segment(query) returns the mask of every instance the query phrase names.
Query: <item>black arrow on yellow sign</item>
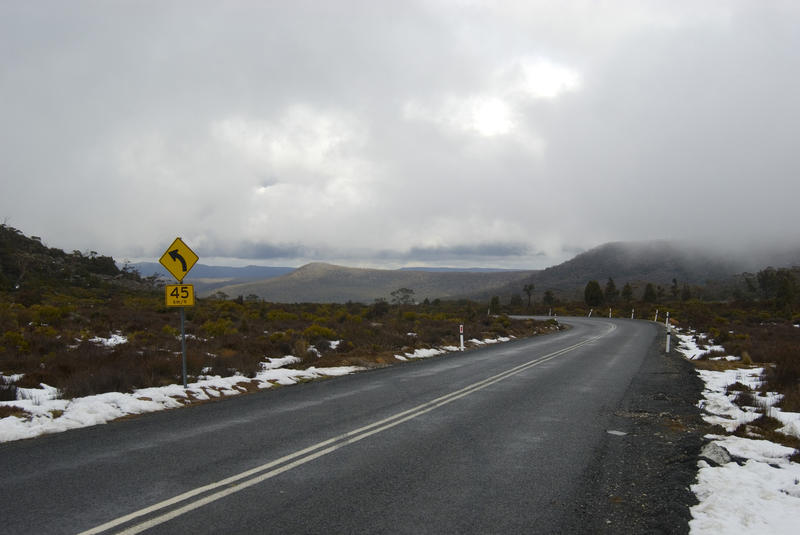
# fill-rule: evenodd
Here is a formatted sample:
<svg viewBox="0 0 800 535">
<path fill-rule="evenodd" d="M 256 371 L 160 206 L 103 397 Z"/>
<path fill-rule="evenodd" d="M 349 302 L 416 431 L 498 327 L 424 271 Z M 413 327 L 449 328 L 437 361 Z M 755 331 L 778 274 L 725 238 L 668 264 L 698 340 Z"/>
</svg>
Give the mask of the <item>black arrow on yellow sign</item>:
<svg viewBox="0 0 800 535">
<path fill-rule="evenodd" d="M 174 242 L 170 245 L 160 258 L 159 261 L 167 270 L 171 274 L 180 282 L 197 261 L 198 257 L 180 238 L 176 238 Z"/>
<path fill-rule="evenodd" d="M 169 251 L 170 258 L 171 257 L 174 261 L 178 261 L 180 262 L 182 267 L 182 271 L 185 272 L 187 271 L 187 265 L 186 261 L 183 257 L 183 256 L 179 254 L 178 249 L 173 249 L 175 250 Z"/>
</svg>

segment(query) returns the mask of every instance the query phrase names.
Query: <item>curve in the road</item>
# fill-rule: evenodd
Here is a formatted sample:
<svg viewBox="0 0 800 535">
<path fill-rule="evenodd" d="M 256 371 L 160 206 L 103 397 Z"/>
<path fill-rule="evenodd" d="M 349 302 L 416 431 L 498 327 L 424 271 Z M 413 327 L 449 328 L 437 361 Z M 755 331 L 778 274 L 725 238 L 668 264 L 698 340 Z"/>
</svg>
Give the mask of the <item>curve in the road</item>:
<svg viewBox="0 0 800 535">
<path fill-rule="evenodd" d="M 194 489 L 84 531 L 78 535 L 97 535 L 189 500 L 194 500 L 177 508 L 122 530 L 120 534 L 131 535 L 137 534 L 228 496 L 241 491 L 335 451 L 408 421 L 530 369 L 569 353 L 608 335 L 616 329 L 616 324 L 609 323 L 606 330 L 598 335 L 521 364 L 409 409 L 300 450 L 254 468 Z"/>
</svg>

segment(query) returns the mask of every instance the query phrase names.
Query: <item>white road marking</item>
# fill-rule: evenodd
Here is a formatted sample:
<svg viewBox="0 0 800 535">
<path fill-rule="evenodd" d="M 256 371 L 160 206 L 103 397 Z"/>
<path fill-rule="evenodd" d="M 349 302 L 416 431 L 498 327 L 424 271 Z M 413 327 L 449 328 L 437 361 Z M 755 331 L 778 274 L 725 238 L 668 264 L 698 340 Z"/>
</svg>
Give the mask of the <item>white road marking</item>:
<svg viewBox="0 0 800 535">
<path fill-rule="evenodd" d="M 133 535 L 154 527 L 191 511 L 257 484 L 349 445 L 418 417 L 440 407 L 543 363 L 563 355 L 605 336 L 617 328 L 612 324 L 607 332 L 515 367 L 463 388 L 373 423 L 313 445 L 265 464 L 218 481 L 189 491 L 82 532 L 77 535 L 92 535 L 99 534 L 139 518 L 223 487 L 227 487 L 175 509 L 118 532 L 125 535 Z"/>
</svg>

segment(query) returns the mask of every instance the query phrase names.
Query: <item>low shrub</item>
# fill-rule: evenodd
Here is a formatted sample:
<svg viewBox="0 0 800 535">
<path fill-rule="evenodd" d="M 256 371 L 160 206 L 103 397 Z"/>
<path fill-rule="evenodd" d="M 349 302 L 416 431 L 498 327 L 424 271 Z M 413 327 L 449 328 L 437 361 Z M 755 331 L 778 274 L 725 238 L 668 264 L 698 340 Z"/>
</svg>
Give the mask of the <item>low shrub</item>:
<svg viewBox="0 0 800 535">
<path fill-rule="evenodd" d="M 303 335 L 305 338 L 310 340 L 319 339 L 335 340 L 338 336 L 336 332 L 332 329 L 319 325 L 315 323 L 308 327 L 303 331 Z"/>
</svg>

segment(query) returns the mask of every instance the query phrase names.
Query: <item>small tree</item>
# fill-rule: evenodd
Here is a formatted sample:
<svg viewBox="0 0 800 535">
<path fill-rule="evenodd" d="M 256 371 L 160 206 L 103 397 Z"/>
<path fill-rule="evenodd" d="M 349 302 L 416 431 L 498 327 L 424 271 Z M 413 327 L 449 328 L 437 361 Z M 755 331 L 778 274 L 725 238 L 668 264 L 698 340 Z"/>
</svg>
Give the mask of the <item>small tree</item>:
<svg viewBox="0 0 800 535">
<path fill-rule="evenodd" d="M 623 287 L 621 294 L 622 299 L 627 303 L 630 303 L 633 299 L 633 291 L 632 287 L 630 283 L 626 283 Z"/>
<path fill-rule="evenodd" d="M 493 296 L 490 301 L 489 307 L 490 313 L 497 313 L 499 309 L 500 305 L 500 300 L 499 296 Z"/>
<path fill-rule="evenodd" d="M 600 306 L 603 302 L 603 292 L 599 284 L 596 280 L 593 280 L 588 282 L 585 288 L 584 295 L 585 301 L 588 306 Z"/>
<path fill-rule="evenodd" d="M 677 299 L 679 295 L 679 289 L 678 282 L 676 278 L 672 278 L 672 284 L 670 288 L 671 296 L 672 294 L 673 299 Z"/>
<path fill-rule="evenodd" d="M 781 268 L 778 272 L 775 302 L 776 308 L 783 310 L 787 309 L 790 315 L 793 311 L 793 305 L 798 291 L 797 282 L 791 271 L 787 269 Z"/>
<path fill-rule="evenodd" d="M 555 304 L 555 297 L 552 291 L 550 290 L 546 290 L 543 296 L 543 303 L 546 305 L 551 306 Z"/>
<path fill-rule="evenodd" d="M 655 288 L 652 283 L 648 283 L 645 288 L 643 296 L 643 301 L 649 303 L 653 303 L 657 302 L 658 296 Z"/>
<path fill-rule="evenodd" d="M 414 300 L 414 291 L 410 289 L 404 287 L 391 292 L 392 299 L 392 303 L 397 304 L 405 305 L 406 304 L 413 304 Z"/>
<path fill-rule="evenodd" d="M 683 286 L 681 293 L 681 300 L 685 302 L 686 301 L 690 300 L 692 296 L 690 288 L 688 284 L 684 283 Z"/>
<path fill-rule="evenodd" d="M 606 284 L 604 293 L 605 301 L 609 304 L 613 304 L 617 299 L 619 295 L 619 291 L 616 286 L 614 282 L 613 278 L 609 278 Z"/>
<path fill-rule="evenodd" d="M 367 318 L 372 319 L 381 317 L 387 314 L 390 308 L 388 302 L 383 298 L 377 298 L 374 302 L 369 308 L 366 315 Z"/>
<path fill-rule="evenodd" d="M 778 277 L 777 272 L 774 268 L 770 266 L 758 272 L 757 277 L 758 285 L 763 297 L 766 299 L 770 299 L 774 298 L 777 292 L 778 284 Z"/>
<path fill-rule="evenodd" d="M 533 283 L 531 283 L 524 285 L 523 290 L 523 291 L 527 296 L 527 308 L 531 309 L 531 303 L 532 297 L 534 290 L 535 287 Z"/>
</svg>

